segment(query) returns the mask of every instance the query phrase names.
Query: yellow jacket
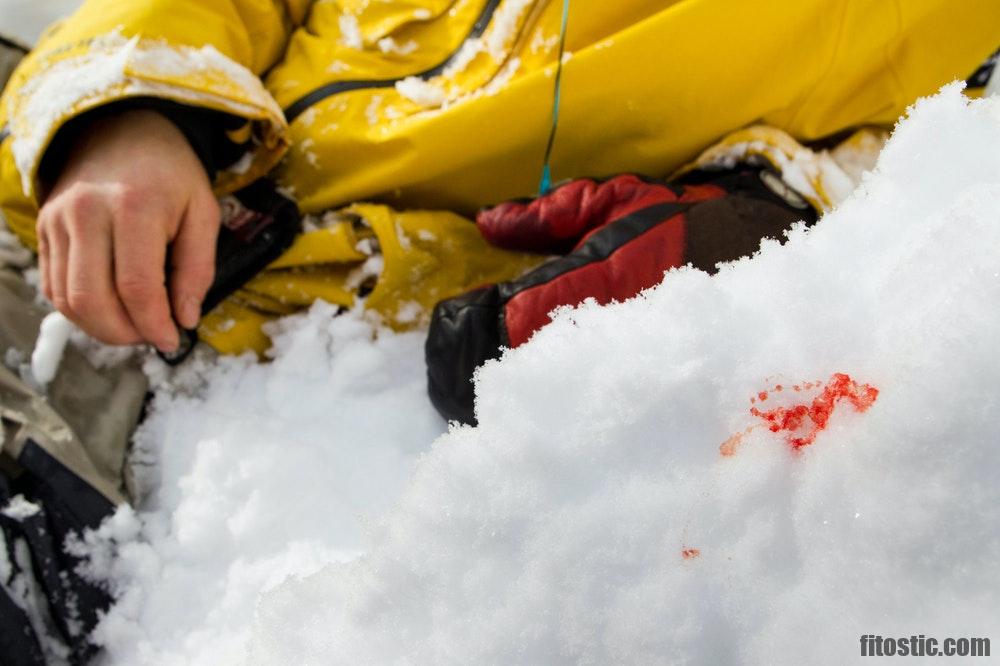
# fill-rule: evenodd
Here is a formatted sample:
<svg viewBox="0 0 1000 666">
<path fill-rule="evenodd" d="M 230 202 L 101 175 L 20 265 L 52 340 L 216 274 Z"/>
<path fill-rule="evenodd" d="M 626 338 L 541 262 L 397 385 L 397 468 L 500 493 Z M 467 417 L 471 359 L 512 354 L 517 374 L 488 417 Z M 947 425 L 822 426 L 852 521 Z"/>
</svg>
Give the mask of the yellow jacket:
<svg viewBox="0 0 1000 666">
<path fill-rule="evenodd" d="M 402 209 L 444 209 L 466 214 L 484 205 L 535 193 L 551 117 L 552 93 L 562 2 L 554 0 L 88 0 L 70 19 L 50 29 L 12 78 L 0 103 L 0 206 L 14 231 L 34 245 L 35 174 L 46 147 L 62 124 L 89 109 L 131 96 L 155 96 L 241 115 L 255 139 L 254 154 L 217 177 L 218 193 L 230 192 L 272 171 L 308 214 L 318 214 L 353 202 L 372 201 Z M 559 132 L 552 163 L 556 179 L 631 171 L 666 176 L 733 130 L 760 122 L 802 141 L 825 137 L 857 125 L 893 123 L 910 103 L 954 78 L 964 78 L 1000 44 L 1000 3 L 992 0 L 571 0 Z M 473 285 L 515 275 L 536 260 L 488 249 L 463 219 L 447 213 L 397 213 L 384 205 L 355 206 L 377 237 L 386 265 L 368 304 L 397 326 L 419 320 L 432 302 Z M 265 318 L 322 297 L 348 306 L 353 300 L 359 266 L 369 259 L 357 246 L 357 222 L 342 220 L 302 237 L 289 254 L 205 326 L 210 340 L 229 351 L 266 346 L 266 339 L 253 332 Z"/>
</svg>

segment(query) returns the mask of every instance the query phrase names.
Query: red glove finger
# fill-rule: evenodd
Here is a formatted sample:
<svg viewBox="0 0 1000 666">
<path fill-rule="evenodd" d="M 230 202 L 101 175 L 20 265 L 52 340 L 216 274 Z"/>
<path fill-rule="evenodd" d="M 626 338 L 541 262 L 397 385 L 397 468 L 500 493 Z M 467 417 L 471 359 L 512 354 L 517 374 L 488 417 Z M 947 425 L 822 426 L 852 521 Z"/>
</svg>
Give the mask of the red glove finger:
<svg viewBox="0 0 1000 666">
<path fill-rule="evenodd" d="M 482 234 L 490 243 L 506 249 L 551 254 L 563 254 L 572 250 L 588 233 L 635 211 L 655 204 L 677 201 L 679 192 L 665 183 L 649 180 L 633 174 L 623 174 L 605 181 L 582 179 L 562 185 L 544 196 L 528 201 L 511 201 L 483 211 L 477 217 L 477 224 Z"/>
</svg>

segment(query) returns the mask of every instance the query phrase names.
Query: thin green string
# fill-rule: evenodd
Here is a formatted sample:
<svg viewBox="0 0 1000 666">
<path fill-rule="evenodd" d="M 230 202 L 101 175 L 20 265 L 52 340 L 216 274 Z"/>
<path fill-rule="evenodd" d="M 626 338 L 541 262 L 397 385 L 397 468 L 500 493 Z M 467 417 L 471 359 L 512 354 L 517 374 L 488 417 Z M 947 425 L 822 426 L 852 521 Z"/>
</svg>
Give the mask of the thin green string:
<svg viewBox="0 0 1000 666">
<path fill-rule="evenodd" d="M 542 176 L 539 188 L 539 194 L 543 195 L 549 191 L 552 186 L 551 158 L 559 120 L 561 95 L 561 80 L 569 11 L 569 0 L 564 0 L 557 65 L 554 86 L 554 93 L 552 123 L 543 161 Z"/>
</svg>

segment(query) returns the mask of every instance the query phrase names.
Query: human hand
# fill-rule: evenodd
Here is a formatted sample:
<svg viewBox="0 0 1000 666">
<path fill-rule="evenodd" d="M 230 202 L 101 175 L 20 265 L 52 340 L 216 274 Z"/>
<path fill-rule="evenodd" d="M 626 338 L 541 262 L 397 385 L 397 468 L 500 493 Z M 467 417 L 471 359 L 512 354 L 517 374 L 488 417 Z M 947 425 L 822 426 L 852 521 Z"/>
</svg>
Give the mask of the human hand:
<svg viewBox="0 0 1000 666">
<path fill-rule="evenodd" d="M 162 351 L 174 351 L 179 343 L 177 324 L 189 329 L 197 326 L 202 301 L 213 281 L 216 242 L 220 224 L 219 208 L 204 168 L 183 134 L 172 122 L 155 111 L 131 110 L 94 121 L 81 136 L 40 212 L 37 223 L 42 291 L 55 307 L 91 336 L 111 344 L 151 343 Z M 171 275 L 167 286 L 165 273 L 168 245 L 172 245 L 170 256 Z"/>
</svg>

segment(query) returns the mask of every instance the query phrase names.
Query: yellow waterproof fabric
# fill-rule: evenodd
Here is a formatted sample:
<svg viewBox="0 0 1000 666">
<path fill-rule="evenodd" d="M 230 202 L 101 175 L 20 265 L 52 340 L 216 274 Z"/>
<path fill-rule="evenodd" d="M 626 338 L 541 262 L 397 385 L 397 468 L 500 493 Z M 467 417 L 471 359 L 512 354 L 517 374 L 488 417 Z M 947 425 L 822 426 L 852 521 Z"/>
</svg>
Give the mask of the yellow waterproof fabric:
<svg viewBox="0 0 1000 666">
<path fill-rule="evenodd" d="M 335 215 L 324 216 L 324 227 L 304 232 L 285 254 L 204 319 L 199 330 L 201 338 L 223 353 L 238 353 L 251 350 L 263 355 L 270 343 L 262 325 L 276 317 L 293 312 L 319 299 L 351 309 L 359 292 L 366 295 L 365 307 L 391 326 L 401 329 L 428 324 L 428 316 L 436 303 L 477 286 L 509 280 L 538 265 L 546 257 L 505 251 L 488 245 L 470 220 L 445 211 L 397 211 L 382 204 L 356 204 Z"/>
<path fill-rule="evenodd" d="M 33 245 L 35 171 L 46 146 L 61 125 L 87 109 L 130 96 L 153 95 L 227 111 L 251 119 L 257 144 L 252 160 L 219 174 L 218 192 L 229 192 L 273 169 L 306 213 L 317 213 L 359 201 L 374 201 L 400 208 L 445 209 L 468 214 L 480 206 L 535 193 L 551 117 L 552 89 L 562 3 L 556 0 L 499 0 L 480 37 L 466 39 L 492 0 L 135 0 L 87 0 L 72 18 L 49 32 L 15 75 L 0 102 L 0 122 L 11 134 L 0 146 L 0 206 L 16 233 Z M 1000 3 L 992 0 L 620 0 L 571 0 L 560 126 L 553 159 L 554 177 L 605 176 L 624 171 L 669 174 L 730 131 L 755 123 L 771 125 L 800 141 L 821 138 L 860 124 L 892 124 L 909 103 L 953 79 L 966 77 L 1000 42 Z M 284 287 L 271 277 L 257 286 L 264 297 L 297 305 L 313 294 L 344 300 L 340 248 L 325 268 L 303 272 L 300 286 Z M 360 79 L 390 82 L 325 98 L 287 124 L 281 110 L 323 85 Z M 458 53 L 439 74 L 426 80 L 411 78 Z M 459 291 L 470 276 L 460 271 L 441 279 Z M 477 263 L 486 245 L 465 243 L 468 261 Z M 381 281 L 395 282 L 399 265 L 387 259 Z M 402 301 L 381 306 L 382 312 L 399 313 Z M 432 227 L 438 232 L 454 225 L 446 221 Z M 508 275 L 524 268 L 514 259 Z M 239 328 L 232 316 L 221 323 Z"/>
</svg>

